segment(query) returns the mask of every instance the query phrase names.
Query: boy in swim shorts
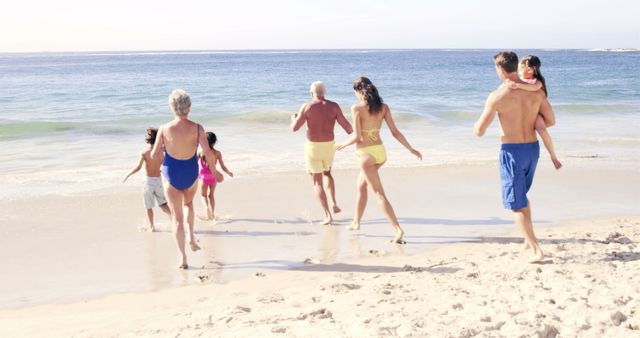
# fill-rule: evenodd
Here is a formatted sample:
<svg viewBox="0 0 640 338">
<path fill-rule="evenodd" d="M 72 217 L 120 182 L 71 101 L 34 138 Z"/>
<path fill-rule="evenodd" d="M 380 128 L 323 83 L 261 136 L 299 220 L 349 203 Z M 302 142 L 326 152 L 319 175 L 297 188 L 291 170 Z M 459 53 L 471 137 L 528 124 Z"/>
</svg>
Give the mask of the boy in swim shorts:
<svg viewBox="0 0 640 338">
<path fill-rule="evenodd" d="M 167 204 L 167 201 L 164 194 L 162 180 L 160 176 L 160 168 L 163 161 L 162 157 L 158 159 L 152 159 L 150 154 L 155 142 L 158 129 L 150 127 L 146 131 L 146 135 L 145 140 L 149 146 L 140 152 L 140 158 L 138 163 L 126 176 L 123 180 L 123 184 L 132 175 L 138 172 L 144 164 L 146 175 L 144 182 L 144 189 L 143 198 L 147 216 L 148 225 L 147 229 L 152 232 L 155 231 L 153 208 L 156 204 L 169 216 L 171 216 L 170 210 Z"/>
</svg>

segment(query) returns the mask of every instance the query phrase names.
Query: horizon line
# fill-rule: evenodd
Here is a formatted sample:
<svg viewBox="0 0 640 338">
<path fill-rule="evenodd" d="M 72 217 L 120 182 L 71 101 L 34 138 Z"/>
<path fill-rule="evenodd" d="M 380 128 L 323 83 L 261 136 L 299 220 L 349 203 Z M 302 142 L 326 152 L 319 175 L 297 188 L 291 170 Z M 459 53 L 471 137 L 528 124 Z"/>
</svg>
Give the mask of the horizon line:
<svg viewBox="0 0 640 338">
<path fill-rule="evenodd" d="M 43 51 L 0 51 L 0 54 L 54 54 L 58 53 L 62 54 L 81 53 L 95 53 L 99 54 L 106 53 L 171 53 L 224 52 L 260 52 L 281 51 L 285 52 L 290 51 L 408 51 L 431 50 L 458 50 L 462 51 L 469 50 L 520 50 L 525 49 L 555 51 L 567 50 L 606 51 L 640 51 L 640 47 L 615 47 L 607 48 L 603 47 L 579 48 L 563 48 L 541 47 L 498 48 L 487 47 L 479 48 L 468 47 L 454 48 L 441 48 L 432 47 L 428 48 L 280 48 L 236 49 L 153 49 L 127 50 L 75 50 L 53 51 L 41 50 Z"/>
</svg>

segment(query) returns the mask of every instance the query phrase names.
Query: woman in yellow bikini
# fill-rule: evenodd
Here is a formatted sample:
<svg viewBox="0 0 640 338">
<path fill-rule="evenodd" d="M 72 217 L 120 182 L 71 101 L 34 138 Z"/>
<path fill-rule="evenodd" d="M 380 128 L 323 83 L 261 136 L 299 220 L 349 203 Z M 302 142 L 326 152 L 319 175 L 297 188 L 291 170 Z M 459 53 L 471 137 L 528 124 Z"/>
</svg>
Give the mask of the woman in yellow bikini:
<svg viewBox="0 0 640 338">
<path fill-rule="evenodd" d="M 368 78 L 360 77 L 353 83 L 353 88 L 360 102 L 352 106 L 351 110 L 355 131 L 347 141 L 337 146 L 336 150 L 340 150 L 352 144 L 357 143 L 356 153 L 361 170 L 358 181 L 357 203 L 355 216 L 349 230 L 359 230 L 361 219 L 367 203 L 367 186 L 371 187 L 383 212 L 395 230 L 395 237 L 392 242 L 402 244 L 406 243 L 403 239 L 404 232 L 400 226 L 394 211 L 384 192 L 378 171 L 386 160 L 386 150 L 380 138 L 379 132 L 383 121 L 385 121 L 393 136 L 415 156 L 422 160 L 422 154 L 412 147 L 401 132 L 397 129 L 388 105 L 384 104 L 376 88 Z"/>
</svg>

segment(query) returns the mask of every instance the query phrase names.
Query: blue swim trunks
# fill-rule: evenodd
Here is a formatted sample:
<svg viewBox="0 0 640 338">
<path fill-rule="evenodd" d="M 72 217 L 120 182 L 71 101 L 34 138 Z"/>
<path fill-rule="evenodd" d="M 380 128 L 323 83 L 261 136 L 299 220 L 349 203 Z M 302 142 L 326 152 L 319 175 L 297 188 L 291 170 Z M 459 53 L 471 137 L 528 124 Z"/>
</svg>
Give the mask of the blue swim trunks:
<svg viewBox="0 0 640 338">
<path fill-rule="evenodd" d="M 503 204 L 506 209 L 517 210 L 527 207 L 528 205 L 527 193 L 531 187 L 539 157 L 540 149 L 539 144 L 536 140 L 536 142 L 520 144 L 502 144 L 500 155 L 500 171 L 502 190 L 502 196 Z"/>
</svg>

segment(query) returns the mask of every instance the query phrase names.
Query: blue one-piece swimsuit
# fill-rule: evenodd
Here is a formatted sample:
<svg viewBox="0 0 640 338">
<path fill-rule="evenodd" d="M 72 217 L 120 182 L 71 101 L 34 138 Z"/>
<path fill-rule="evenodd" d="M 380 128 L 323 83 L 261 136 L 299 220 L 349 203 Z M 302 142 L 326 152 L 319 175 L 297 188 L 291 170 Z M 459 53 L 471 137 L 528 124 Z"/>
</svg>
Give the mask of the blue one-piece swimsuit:
<svg viewBox="0 0 640 338">
<path fill-rule="evenodd" d="M 169 155 L 169 153 L 165 151 L 165 155 L 161 169 L 162 174 L 173 187 L 179 190 L 182 190 L 190 188 L 198 178 L 198 165 L 197 152 L 200 126 L 198 123 L 197 126 L 196 151 L 191 159 L 183 160 L 178 160 Z"/>
<path fill-rule="evenodd" d="M 165 153 L 164 160 L 161 169 L 162 174 L 173 187 L 179 190 L 189 189 L 197 179 L 198 175 L 198 166 L 197 153 L 192 158 L 185 160 L 179 160 L 172 157 L 166 152 Z"/>
</svg>

